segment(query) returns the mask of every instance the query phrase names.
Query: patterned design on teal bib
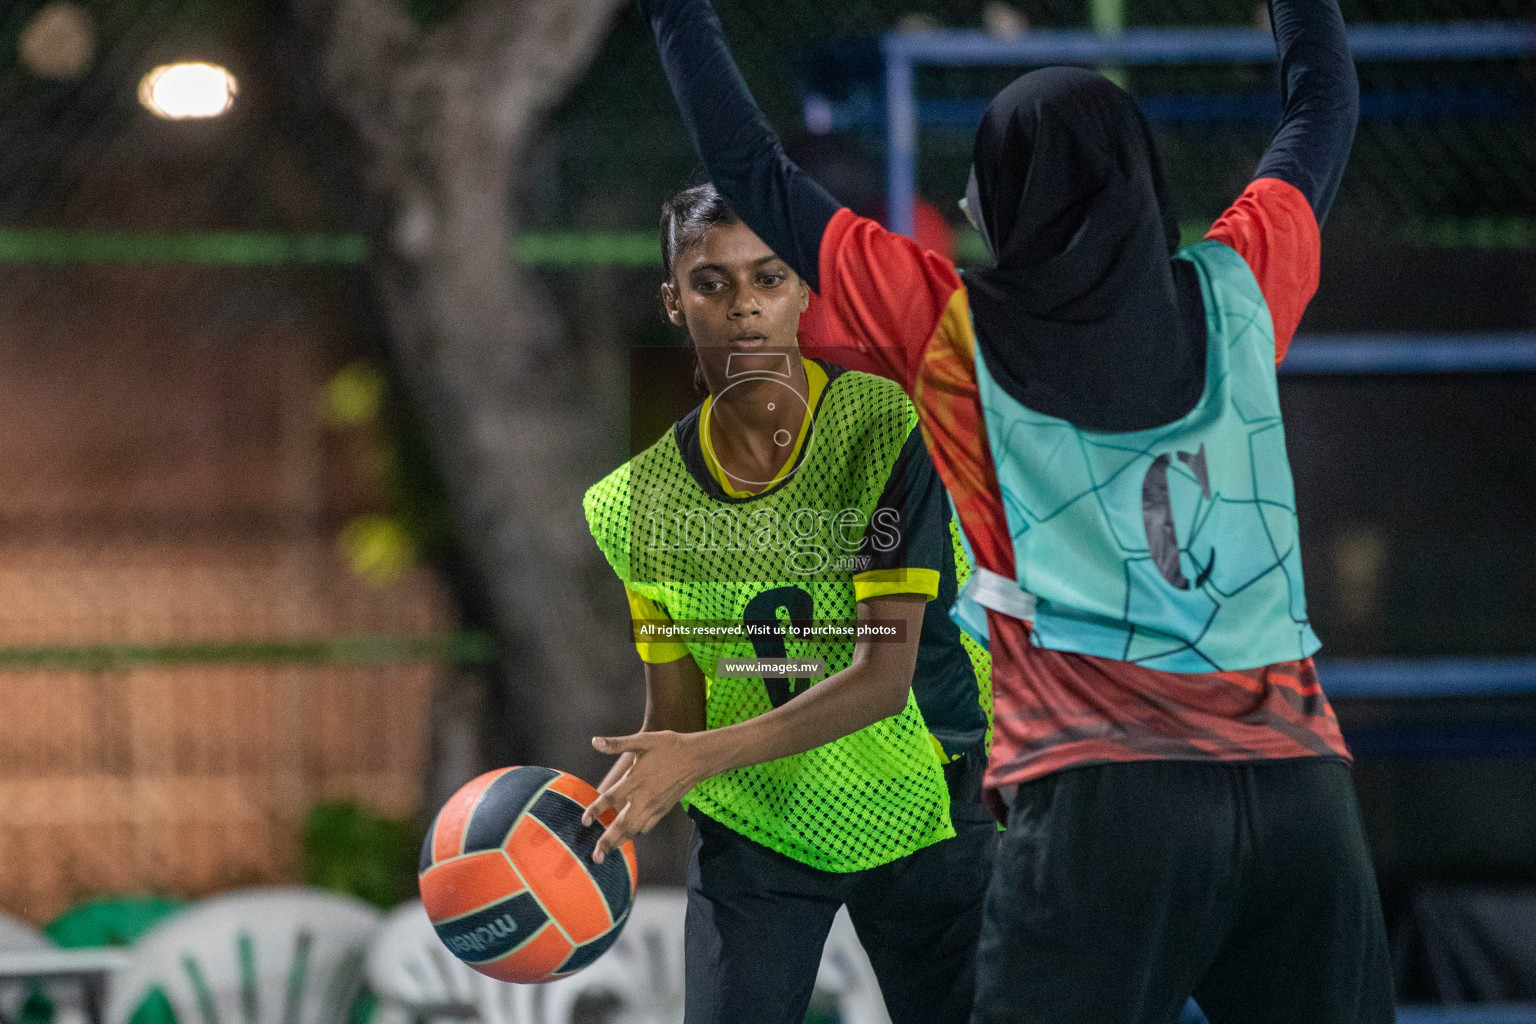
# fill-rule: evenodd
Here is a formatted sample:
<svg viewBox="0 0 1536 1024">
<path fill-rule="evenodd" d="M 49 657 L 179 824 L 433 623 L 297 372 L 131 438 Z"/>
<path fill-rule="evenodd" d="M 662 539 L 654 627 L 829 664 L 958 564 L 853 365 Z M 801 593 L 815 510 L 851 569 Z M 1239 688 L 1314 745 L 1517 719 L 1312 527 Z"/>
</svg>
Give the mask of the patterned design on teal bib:
<svg viewBox="0 0 1536 1024">
<path fill-rule="evenodd" d="M 1198 268 L 1207 317 L 1207 379 L 1201 400 L 1185 418 L 1160 428 L 1121 434 L 1092 433 L 1027 409 L 998 387 L 977 352 L 977 375 L 1022 589 L 1038 599 L 1032 638 L 1038 646 L 1133 662 L 1168 671 L 1191 673 L 1255 667 L 1308 656 L 1320 646 L 1307 621 L 1292 477 L 1286 453 L 1275 372 L 1273 328 L 1261 291 L 1241 256 L 1220 242 L 1205 242 L 1179 254 Z"/>
</svg>

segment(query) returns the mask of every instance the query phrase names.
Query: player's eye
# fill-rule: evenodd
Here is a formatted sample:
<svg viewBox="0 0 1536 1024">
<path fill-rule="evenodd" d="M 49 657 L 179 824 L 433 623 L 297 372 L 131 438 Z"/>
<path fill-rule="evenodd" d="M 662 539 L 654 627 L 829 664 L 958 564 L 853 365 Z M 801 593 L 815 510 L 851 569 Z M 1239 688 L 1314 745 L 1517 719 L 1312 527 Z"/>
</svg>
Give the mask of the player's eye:
<svg viewBox="0 0 1536 1024">
<path fill-rule="evenodd" d="M 784 281 L 784 275 L 780 274 L 766 274 L 759 278 L 759 282 L 763 287 L 772 288 L 776 287 Z"/>
</svg>

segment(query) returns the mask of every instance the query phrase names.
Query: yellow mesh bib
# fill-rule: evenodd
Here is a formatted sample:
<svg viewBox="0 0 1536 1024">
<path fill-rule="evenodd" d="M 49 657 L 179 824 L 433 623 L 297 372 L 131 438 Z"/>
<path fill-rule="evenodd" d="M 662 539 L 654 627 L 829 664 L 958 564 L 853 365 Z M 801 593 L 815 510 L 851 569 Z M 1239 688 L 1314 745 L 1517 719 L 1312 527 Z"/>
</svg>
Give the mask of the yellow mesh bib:
<svg viewBox="0 0 1536 1024">
<path fill-rule="evenodd" d="M 663 606 L 675 623 L 808 620 L 853 622 L 857 614 L 850 555 L 862 538 L 917 415 L 895 383 L 859 372 L 844 372 L 826 387 L 798 468 L 780 485 L 755 497 L 737 500 L 712 498 L 694 481 L 672 432 L 589 490 L 583 503 L 592 533 L 614 570 L 632 589 Z M 698 784 L 684 802 L 756 842 L 823 871 L 847 872 L 879 866 L 953 835 L 943 769 L 911 692 L 903 712 L 806 753 L 725 773 Z M 824 660 L 827 677 L 851 664 L 853 639 L 788 638 L 781 632 L 764 640 L 684 640 L 707 680 L 706 726 L 716 729 L 750 719 L 774 707 L 768 684 L 761 678 L 718 678 L 719 658 L 783 657 Z"/>
</svg>

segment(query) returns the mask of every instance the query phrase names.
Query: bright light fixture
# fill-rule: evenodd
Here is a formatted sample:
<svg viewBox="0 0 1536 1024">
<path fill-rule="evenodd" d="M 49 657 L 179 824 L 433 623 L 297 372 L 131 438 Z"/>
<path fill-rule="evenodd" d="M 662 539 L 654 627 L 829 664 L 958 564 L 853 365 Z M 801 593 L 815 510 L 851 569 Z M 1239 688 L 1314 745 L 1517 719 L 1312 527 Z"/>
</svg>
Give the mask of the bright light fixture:
<svg viewBox="0 0 1536 1024">
<path fill-rule="evenodd" d="M 209 118 L 221 115 L 229 109 L 237 92 L 237 81 L 226 68 L 203 62 L 187 62 L 159 66 L 150 71 L 139 82 L 138 95 L 140 103 L 158 117 L 169 119 Z"/>
</svg>

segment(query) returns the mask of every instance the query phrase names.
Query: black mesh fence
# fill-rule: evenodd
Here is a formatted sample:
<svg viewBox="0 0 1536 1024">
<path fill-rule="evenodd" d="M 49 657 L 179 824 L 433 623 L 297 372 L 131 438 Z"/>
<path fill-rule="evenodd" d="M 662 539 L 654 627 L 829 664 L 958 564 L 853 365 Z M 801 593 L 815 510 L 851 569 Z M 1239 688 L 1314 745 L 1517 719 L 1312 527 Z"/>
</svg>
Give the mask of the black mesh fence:
<svg viewBox="0 0 1536 1024">
<path fill-rule="evenodd" d="M 253 650 L 387 633 L 384 649 L 417 652 L 375 677 L 359 669 L 356 693 L 425 661 L 420 686 L 430 688 L 451 657 L 424 656 L 464 628 L 457 589 L 433 547 L 452 548 L 423 449 L 388 386 L 381 319 L 366 276 L 368 208 L 349 144 L 292 66 L 303 58 L 287 5 L 263 0 L 82 0 L 88 54 L 69 74 L 48 74 L 23 39 L 49 4 L 20 0 L 0 8 L 0 396 L 0 566 L 24 566 L 32 618 L 0 617 L 0 669 L 50 675 L 88 655 L 109 660 L 148 648 L 208 681 L 230 673 L 186 668 L 200 650 L 226 665 Z M 1331 656 L 1529 655 L 1536 602 L 1536 458 L 1536 377 L 1529 373 L 1284 378 L 1282 390 L 1301 512 L 1310 605 Z M 1351 162 L 1326 232 L 1323 283 L 1302 331 L 1460 334 L 1536 330 L 1536 60 L 1514 57 L 1361 61 L 1362 117 Z M 626 4 L 589 68 L 543 127 L 520 174 L 519 254 L 538 267 L 571 337 L 617 366 L 634 345 L 685 345 L 656 315 L 660 262 L 652 236 L 660 201 L 699 171 L 640 16 Z M 886 166 L 878 36 L 903 27 L 987 30 L 1258 28 L 1262 12 L 1249 0 L 979 2 L 716 0 L 747 81 L 794 155 L 855 209 L 880 213 Z M 1188 236 L 1197 237 L 1246 184 L 1276 122 L 1272 62 L 1112 68 L 1149 112 Z M 917 73 L 917 96 L 929 112 L 919 138 L 918 188 L 955 230 L 979 105 L 1021 69 L 931 67 Z M 225 64 L 241 82 L 235 106 L 221 121 L 180 125 L 150 117 L 137 100 L 139 79 L 156 64 L 192 57 Z M 1352 25 L 1481 23 L 1531 33 L 1526 0 L 1347 0 Z M 305 797 L 360 769 L 338 754 L 332 772 L 309 771 L 302 747 L 271 754 Z M 402 812 L 418 799 L 411 757 L 390 766 L 388 809 Z M 329 670 L 305 656 L 259 672 L 284 680 Z M 658 429 L 683 410 L 657 407 L 636 418 Z M 424 21 L 443 16 L 454 0 L 411 4 Z M 78 581 L 102 565 L 119 574 L 93 589 Z M 41 59 L 72 60 L 67 38 Z M 638 441 L 614 437 L 614 465 Z M 63 881 L 38 906 L 68 899 Z M 693 400 L 684 380 L 667 401 Z M 976 249 L 957 233 L 962 261 Z"/>
<path fill-rule="evenodd" d="M 1536 97 L 1531 54 L 1471 59 L 1361 60 L 1362 118 L 1353 157 L 1336 207 L 1339 221 L 1383 237 L 1426 244 L 1527 247 L 1536 242 Z M 719 3 L 731 42 L 757 97 L 794 152 L 822 153 L 834 147 L 841 161 L 827 169 L 855 206 L 883 183 L 885 144 L 879 34 L 899 27 L 983 29 L 989 20 L 979 4 L 747 4 Z M 547 165 L 558 168 L 560 189 L 530 211 L 532 216 L 575 224 L 638 203 L 633 216 L 645 223 L 655 196 L 695 170 L 639 16 L 626 10 L 591 72 L 554 118 Z M 1194 229 L 1209 223 L 1249 178 L 1278 118 L 1275 68 L 1273 64 L 1196 64 L 1119 68 L 1119 79 L 1142 101 L 1159 139 L 1179 207 Z M 960 68 L 919 68 L 916 94 L 928 109 L 919 139 L 919 191 L 946 212 L 963 190 L 972 131 L 986 99 L 1022 69 L 1014 67 Z M 1345 6 L 1351 25 L 1412 25 L 1432 34 L 1442 24 L 1474 22 L 1521 31 L 1519 5 L 1503 0 Z M 1248 2 L 1159 4 L 1130 3 L 1113 18 L 1128 28 L 1264 27 L 1265 10 Z M 1088 29 L 1094 20 L 1088 4 L 1032 3 L 1019 6 L 1014 27 Z M 838 106 L 838 132 L 830 141 L 807 132 L 805 100 L 809 94 L 825 95 Z"/>
<path fill-rule="evenodd" d="M 83 6 L 94 41 L 88 67 L 76 77 L 47 77 L 30 68 L 21 42 L 45 5 L 34 1 L 11 4 L 0 18 L 0 226 L 77 222 L 92 227 L 93 209 L 122 207 L 110 169 L 164 156 L 165 170 L 188 184 L 187 228 L 283 228 L 298 220 L 345 231 L 353 210 L 284 210 L 265 176 L 283 149 L 270 135 L 291 103 L 275 66 L 294 57 L 276 41 L 285 10 L 249 0 L 100 0 Z M 1530 54 L 1476 60 L 1361 61 L 1362 121 L 1336 213 L 1341 222 L 1391 238 L 1443 245 L 1528 246 L 1536 242 L 1536 95 Z M 994 4 L 862 2 L 829 5 L 798 0 L 770 5 L 724 0 L 717 6 L 754 92 L 792 148 L 815 159 L 833 149 L 841 161 L 820 160 L 855 205 L 873 197 L 883 183 L 885 143 L 877 36 L 898 27 L 980 29 L 997 22 Z M 661 196 L 697 170 L 637 12 L 626 5 L 588 73 L 556 111 L 524 177 L 529 229 L 582 230 L 646 229 Z M 1120 68 L 1120 80 L 1142 100 L 1155 126 L 1180 208 L 1191 223 L 1209 223 L 1250 175 L 1276 119 L 1273 64 L 1201 64 Z M 985 100 L 1020 68 L 921 68 L 916 94 L 942 113 L 921 131 L 919 189 L 948 215 L 964 184 L 972 129 Z M 147 122 L 135 99 L 135 84 L 149 66 L 192 53 L 230 65 L 242 82 L 239 122 L 204 134 L 195 153 L 175 131 Z M 1095 13 L 1091 3 L 1023 2 L 1003 25 L 1026 30 L 1086 28 L 1106 18 L 1129 28 L 1254 27 L 1263 24 L 1263 8 L 1243 0 L 1154 4 L 1132 0 Z M 1514 0 L 1439 0 L 1412 4 L 1348 3 L 1345 14 L 1354 25 L 1478 23 L 1519 27 L 1526 14 Z M 807 132 L 805 100 L 812 94 L 829 94 L 849 115 L 831 140 Z"/>
</svg>

